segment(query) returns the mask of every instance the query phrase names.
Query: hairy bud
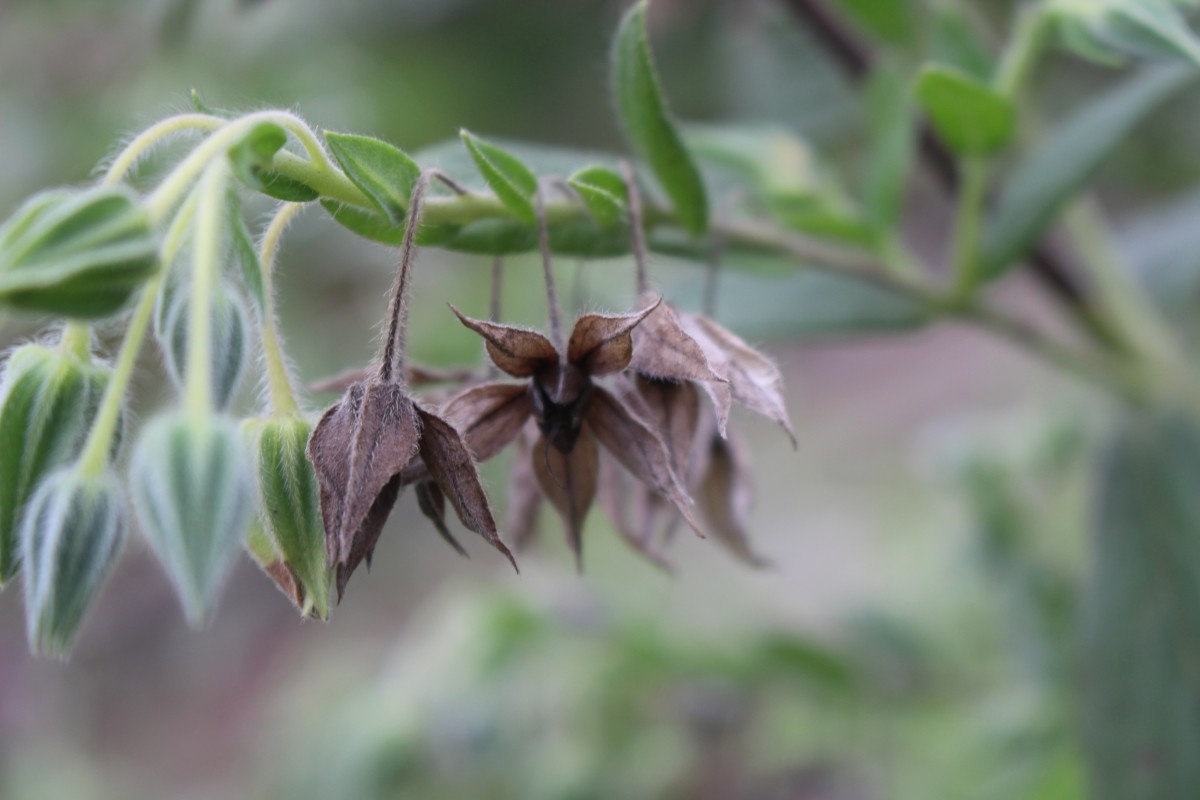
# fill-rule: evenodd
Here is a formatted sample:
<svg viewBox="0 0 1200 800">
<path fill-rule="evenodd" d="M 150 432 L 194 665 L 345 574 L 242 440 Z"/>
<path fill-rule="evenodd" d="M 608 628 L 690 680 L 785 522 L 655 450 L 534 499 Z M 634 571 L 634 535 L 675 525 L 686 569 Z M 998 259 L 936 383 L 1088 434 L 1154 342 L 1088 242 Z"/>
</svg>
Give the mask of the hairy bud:
<svg viewBox="0 0 1200 800">
<path fill-rule="evenodd" d="M 306 615 L 311 614 L 323 619 L 328 617 L 332 572 L 327 556 L 324 527 L 319 504 L 319 489 L 315 472 L 305 451 L 313 425 L 298 417 L 279 417 L 246 422 L 257 456 L 258 483 L 261 501 L 260 518 L 264 534 L 271 540 L 282 564 L 263 563 L 257 548 L 251 547 L 252 554 Z M 280 581 L 280 570 L 286 570 L 289 581 Z"/>
<path fill-rule="evenodd" d="M 222 583 L 238 551 L 253 514 L 253 493 L 248 465 L 236 427 L 227 418 L 189 415 L 178 411 L 149 422 L 136 445 L 131 465 L 131 490 L 140 525 L 171 578 L 189 622 L 197 627 L 205 622 L 214 607 Z"/>
<path fill-rule="evenodd" d="M 217 286 L 212 299 L 211 339 L 208 349 L 211 361 L 213 400 L 216 409 L 224 410 L 232 399 L 247 360 L 249 327 L 245 308 L 237 293 L 227 288 Z M 180 388 L 184 385 L 187 367 L 190 303 L 186 290 L 177 294 L 164 320 L 163 349 L 169 372 Z"/>
<path fill-rule="evenodd" d="M 17 547 L 18 531 L 23 508 L 47 474 L 78 455 L 95 416 L 109 375 L 108 370 L 67 351 L 38 345 L 26 345 L 13 352 L 5 368 L 0 403 L 0 587 L 18 571 Z"/>
<path fill-rule="evenodd" d="M 114 187 L 99 187 L 82 191 L 52 191 L 32 197 L 0 230 L 0 301 L 12 308 L 79 318 L 105 317 L 119 311 L 129 298 L 158 268 L 157 240 L 149 217 L 130 190 Z"/>
<path fill-rule="evenodd" d="M 124 500 L 118 480 L 110 471 L 93 477 L 68 466 L 49 475 L 30 501 L 21 530 L 21 543 L 25 561 L 25 597 L 29 643 L 35 653 L 64 657 L 68 652 L 87 609 L 116 562 L 127 528 Z"/>
</svg>

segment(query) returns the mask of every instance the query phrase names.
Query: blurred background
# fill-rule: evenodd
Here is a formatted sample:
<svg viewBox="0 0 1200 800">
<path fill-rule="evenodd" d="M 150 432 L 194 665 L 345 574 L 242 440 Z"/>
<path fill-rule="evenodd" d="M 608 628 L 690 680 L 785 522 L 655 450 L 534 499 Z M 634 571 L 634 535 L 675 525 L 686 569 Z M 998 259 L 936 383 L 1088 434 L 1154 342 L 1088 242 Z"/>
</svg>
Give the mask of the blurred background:
<svg viewBox="0 0 1200 800">
<path fill-rule="evenodd" d="M 1079 387 L 976 331 L 881 317 L 877 330 L 830 337 L 822 301 L 790 274 L 725 274 L 717 316 L 783 365 L 799 448 L 758 417 L 735 420 L 752 445 L 758 491 L 752 531 L 772 568 L 752 571 L 709 542 L 680 536 L 675 577 L 666 577 L 623 546 L 598 510 L 588 520 L 586 572 L 577 576 L 556 521 L 544 516 L 541 539 L 516 577 L 496 553 L 472 538 L 467 561 L 443 545 L 408 495 L 399 503 L 368 572 L 359 572 L 330 623 L 303 622 L 248 559 L 239 566 L 209 629 L 188 629 L 162 571 L 136 539 L 91 614 L 69 665 L 28 657 L 18 585 L 0 594 L 0 799 L 83 798 L 771 798 L 805 800 L 954 797 L 1071 799 L 1084 796 L 1072 698 L 1073 602 L 1085 560 L 1086 471 L 1082 467 L 1102 405 Z M 624 3 L 613 0 L 0 0 L 0 218 L 41 187 L 85 181 L 123 138 L 188 104 L 191 88 L 216 107 L 290 107 L 319 128 L 376 135 L 415 153 L 469 129 L 486 136 L 608 150 L 622 147 L 606 88 L 606 48 Z M 656 55 L 675 110 L 686 120 L 772 122 L 802 136 L 848 187 L 859 178 L 866 124 L 858 93 L 783 3 L 760 0 L 655 0 L 651 19 Z M 394 255 L 335 226 L 318 208 L 289 231 L 280 263 L 282 323 L 298 374 L 307 382 L 365 362 L 373 351 Z M 1153 287 L 1158 261 L 1200 252 L 1187 221 L 1200 199 L 1186 192 L 1199 176 L 1193 94 L 1159 114 L 1107 164 L 1098 185 L 1120 223 L 1120 242 Z M 488 260 L 429 251 L 418 264 L 411 347 L 414 358 L 434 364 L 479 364 L 478 339 L 451 318 L 445 300 L 479 317 L 487 310 Z M 563 295 L 574 308 L 620 308 L 634 285 L 628 260 L 558 264 Z M 906 197 L 906 236 L 912 249 L 938 264 L 950 214 L 938 188 L 916 168 Z M 1113 80 L 1111 71 L 1061 59 L 1038 82 L 1049 116 L 1086 88 Z M 506 318 L 538 324 L 545 313 L 535 260 L 511 259 L 503 299 Z M 656 257 L 654 281 L 668 297 L 694 309 L 705 270 Z M 950 21 L 978 27 L 984 48 L 1011 2 L 926 3 Z M 136 383 L 140 414 L 172 401 L 157 352 L 147 347 Z M 1032 318 L 1049 318 L 1050 307 L 1020 275 L 1001 287 L 1002 300 Z M 38 320 L 4 320 L 0 335 L 7 346 L 37 335 Z M 484 469 L 495 502 L 503 505 L 504 462 Z M 1162 287 L 1173 301 L 1195 298 L 1195 285 Z M 258 387 L 245 386 L 243 408 L 253 414 Z"/>
</svg>

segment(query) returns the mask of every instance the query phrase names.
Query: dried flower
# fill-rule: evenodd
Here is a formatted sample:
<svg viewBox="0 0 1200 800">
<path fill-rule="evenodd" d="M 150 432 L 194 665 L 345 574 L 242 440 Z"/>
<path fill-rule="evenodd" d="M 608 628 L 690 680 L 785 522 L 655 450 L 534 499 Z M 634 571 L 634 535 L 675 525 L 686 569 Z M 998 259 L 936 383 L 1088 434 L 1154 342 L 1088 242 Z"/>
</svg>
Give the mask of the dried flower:
<svg viewBox="0 0 1200 800">
<path fill-rule="evenodd" d="M 308 453 L 317 474 L 329 562 L 335 565 L 339 599 L 353 571 L 365 559 L 369 560 L 402 486 L 405 468 L 418 461 L 423 471 L 451 503 L 465 526 L 481 535 L 515 564 L 515 560 L 500 538 L 473 459 L 462 436 L 445 420 L 420 405 L 407 392 L 405 356 L 408 287 L 414 254 L 414 240 L 429 172 L 422 174 L 411 194 L 387 336 L 374 371 L 349 386 L 341 400 L 325 412 L 309 440 Z"/>
</svg>

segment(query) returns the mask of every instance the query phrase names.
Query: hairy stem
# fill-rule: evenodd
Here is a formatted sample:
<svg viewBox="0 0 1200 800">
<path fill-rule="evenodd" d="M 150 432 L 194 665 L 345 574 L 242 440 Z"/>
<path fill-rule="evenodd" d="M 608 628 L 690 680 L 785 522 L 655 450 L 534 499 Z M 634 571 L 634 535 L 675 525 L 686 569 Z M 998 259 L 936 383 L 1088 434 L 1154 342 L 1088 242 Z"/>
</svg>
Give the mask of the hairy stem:
<svg viewBox="0 0 1200 800">
<path fill-rule="evenodd" d="M 636 267 L 636 287 L 639 296 L 646 294 L 649 290 L 647 259 L 647 249 L 643 218 L 643 205 L 633 165 L 629 160 L 623 159 L 620 164 L 622 176 L 625 182 L 630 216 L 631 243 Z"/>
<path fill-rule="evenodd" d="M 117 155 L 108 168 L 102 182 L 111 185 L 123 181 L 140 159 L 147 155 L 152 149 L 173 135 L 189 130 L 214 130 L 228 122 L 220 117 L 199 113 L 173 116 L 159 122 L 139 134 Z"/>
<path fill-rule="evenodd" d="M 406 359 L 408 304 L 408 288 L 411 281 L 411 272 L 415 257 L 415 233 L 421 222 L 424 197 L 429 180 L 436 173 L 432 170 L 423 170 L 412 190 L 406 217 L 404 237 L 402 242 L 399 262 L 390 311 L 388 332 L 380 358 L 379 377 L 384 382 L 394 382 L 406 385 Z"/>
<path fill-rule="evenodd" d="M 271 410 L 276 415 L 298 415 L 300 410 L 288 371 L 278 330 L 274 285 L 274 266 L 282 236 L 288 225 L 305 206 L 298 203 L 283 203 L 279 208 L 264 232 L 260 246 L 260 262 L 262 269 L 264 303 L 261 335 L 266 368 Z"/>
<path fill-rule="evenodd" d="M 549 227 L 543 186 L 539 183 L 535 195 L 535 209 L 537 218 L 539 246 L 542 256 L 545 286 L 552 343 L 562 352 L 564 345 L 561 316 L 553 271 L 553 264 L 549 238 Z"/>
<path fill-rule="evenodd" d="M 190 285 L 185 396 L 185 405 L 189 413 L 199 416 L 211 414 L 213 404 L 212 349 L 212 312 L 214 291 L 220 268 L 220 253 L 224 196 L 229 166 L 218 160 L 208 166 L 197 188 L 196 222 L 193 237 L 192 281 Z"/>
<path fill-rule="evenodd" d="M 91 357 L 90 349 L 91 341 L 91 330 L 87 324 L 74 320 L 70 320 L 64 325 L 60 340 L 60 347 L 64 353 L 68 353 L 84 361 L 89 361 Z"/>
</svg>

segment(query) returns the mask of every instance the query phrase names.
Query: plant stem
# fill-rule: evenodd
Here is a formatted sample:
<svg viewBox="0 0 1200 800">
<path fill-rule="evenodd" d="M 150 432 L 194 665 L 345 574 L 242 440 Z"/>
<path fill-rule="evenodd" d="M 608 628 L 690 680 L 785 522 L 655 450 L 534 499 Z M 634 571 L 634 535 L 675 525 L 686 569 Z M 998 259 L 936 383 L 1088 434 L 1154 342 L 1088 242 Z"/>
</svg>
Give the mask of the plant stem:
<svg viewBox="0 0 1200 800">
<path fill-rule="evenodd" d="M 261 334 L 272 413 L 277 416 L 299 415 L 300 410 L 291 382 L 278 331 L 274 284 L 274 266 L 281 238 L 288 225 L 304 206 L 298 203 L 282 203 L 264 232 L 260 247 L 260 263 L 262 270 L 264 304 Z"/>
<path fill-rule="evenodd" d="M 416 182 L 411 194 L 405 222 L 405 230 L 390 311 L 388 332 L 380 359 L 379 370 L 380 379 L 385 383 L 393 382 L 407 386 L 406 362 L 408 299 L 412 268 L 415 258 L 415 237 L 417 229 L 421 223 L 425 192 L 434 170 L 423 170 Z"/>
<path fill-rule="evenodd" d="M 120 419 L 122 403 L 147 329 L 151 319 L 164 273 L 160 272 L 145 285 L 125 333 L 95 421 L 89 433 L 80 457 L 80 468 L 85 474 L 98 475 L 106 468 L 113 438 Z M 196 205 L 194 193 L 180 207 L 165 235 L 161 249 L 161 264 L 171 264 L 183 244 L 185 236 L 194 215 Z"/>
<path fill-rule="evenodd" d="M 111 185 L 121 182 L 133 168 L 140 159 L 156 146 L 169 137 L 186 130 L 213 130 L 220 127 L 228 121 L 219 117 L 200 113 L 173 116 L 159 122 L 137 135 L 116 157 L 107 170 L 102 182 Z"/>
<path fill-rule="evenodd" d="M 197 188 L 196 222 L 193 237 L 192 281 L 190 286 L 185 396 L 185 407 L 190 414 L 200 417 L 210 414 L 213 406 L 212 348 L 212 319 L 213 297 L 220 266 L 221 227 L 224 196 L 229 167 L 222 161 L 216 160 L 208 166 Z"/>
<path fill-rule="evenodd" d="M 953 260 L 955 272 L 955 296 L 961 299 L 971 296 L 977 288 L 980 280 L 978 250 L 987 184 L 987 165 L 983 159 L 976 157 L 963 158 L 960 171 L 962 178 L 959 187 L 953 245 Z"/>
<path fill-rule="evenodd" d="M 85 362 L 90 361 L 91 330 L 87 324 L 74 320 L 69 320 L 63 327 L 60 342 L 60 348 L 65 352 Z"/>
<path fill-rule="evenodd" d="M 1017 19 L 1007 47 L 1002 57 L 993 80 L 993 88 L 1006 97 L 1015 100 L 1026 83 L 1046 42 L 1051 20 L 1042 2 L 1038 2 L 1019 9 Z"/>
<path fill-rule="evenodd" d="M 538 223 L 539 245 L 542 256 L 545 288 L 547 297 L 548 312 L 552 342 L 559 351 L 563 352 L 564 343 L 560 309 L 556 290 L 548 229 L 548 219 L 543 186 L 539 183 L 535 193 L 535 209 Z"/>
<path fill-rule="evenodd" d="M 645 295 L 649 290 L 649 284 L 647 263 L 647 250 L 643 218 L 643 206 L 633 165 L 628 159 L 622 159 L 620 166 L 626 189 L 630 218 L 631 243 L 636 267 L 636 288 L 639 296 Z"/>
<path fill-rule="evenodd" d="M 274 123 L 291 133 L 303 146 L 310 158 L 307 162 L 288 153 L 277 153 L 275 159 L 292 163 L 293 168 L 304 164 L 306 169 L 326 177 L 340 174 L 332 164 L 319 141 L 305 123 L 293 114 L 280 111 L 264 111 L 251 114 L 226 122 L 188 154 L 163 181 L 148 199 L 146 205 L 153 218 L 163 219 L 212 160 L 223 156 L 257 125 L 265 123 Z"/>
</svg>

